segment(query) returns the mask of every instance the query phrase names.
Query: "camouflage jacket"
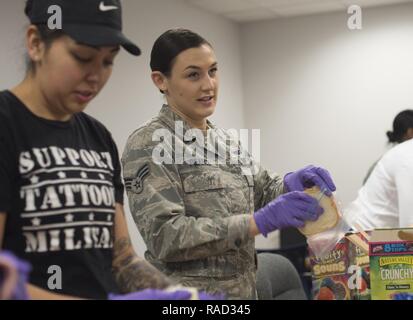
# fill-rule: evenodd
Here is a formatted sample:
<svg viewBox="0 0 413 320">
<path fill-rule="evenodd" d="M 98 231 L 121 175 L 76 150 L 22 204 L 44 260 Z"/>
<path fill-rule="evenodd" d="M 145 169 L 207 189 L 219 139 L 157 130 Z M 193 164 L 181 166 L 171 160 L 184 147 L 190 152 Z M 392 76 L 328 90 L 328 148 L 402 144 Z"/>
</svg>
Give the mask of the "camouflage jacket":
<svg viewBox="0 0 413 320">
<path fill-rule="evenodd" d="M 212 293 L 224 291 L 229 298 L 238 298 L 247 299 L 256 297 L 256 269 L 254 239 L 249 234 L 249 221 L 252 213 L 265 205 L 283 192 L 282 179 L 276 175 L 271 175 L 259 166 L 254 175 L 244 174 L 254 163 L 249 155 L 242 150 L 238 141 L 234 149 L 236 154 L 247 155 L 235 164 L 231 164 L 228 159 L 219 163 L 186 163 L 192 161 L 182 161 L 182 154 L 198 154 L 198 159 L 217 158 L 223 155 L 208 144 L 200 144 L 188 134 L 190 129 L 189 125 L 164 104 L 159 115 L 135 131 L 129 138 L 122 157 L 123 169 L 126 189 L 133 218 L 147 246 L 146 259 L 172 278 L 187 286 L 197 287 Z M 210 131 L 221 141 L 228 137 L 226 131 L 217 128 L 209 122 Z M 173 160 L 160 162 L 162 157 Z M 177 123 L 181 124 L 182 130 L 177 129 Z M 233 151 L 226 148 L 227 156 Z"/>
</svg>

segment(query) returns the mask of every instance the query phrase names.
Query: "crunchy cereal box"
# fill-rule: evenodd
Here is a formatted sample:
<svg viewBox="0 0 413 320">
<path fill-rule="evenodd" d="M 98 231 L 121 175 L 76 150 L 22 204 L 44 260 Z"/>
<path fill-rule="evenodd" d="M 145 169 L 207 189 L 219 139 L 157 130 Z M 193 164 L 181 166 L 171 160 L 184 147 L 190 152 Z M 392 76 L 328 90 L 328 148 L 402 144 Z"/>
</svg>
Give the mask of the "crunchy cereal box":
<svg viewBox="0 0 413 320">
<path fill-rule="evenodd" d="M 370 265 L 372 296 L 372 300 L 390 300 L 395 299 L 398 295 L 408 293 L 413 293 L 413 229 L 378 229 L 373 232 L 370 243 Z"/>
</svg>

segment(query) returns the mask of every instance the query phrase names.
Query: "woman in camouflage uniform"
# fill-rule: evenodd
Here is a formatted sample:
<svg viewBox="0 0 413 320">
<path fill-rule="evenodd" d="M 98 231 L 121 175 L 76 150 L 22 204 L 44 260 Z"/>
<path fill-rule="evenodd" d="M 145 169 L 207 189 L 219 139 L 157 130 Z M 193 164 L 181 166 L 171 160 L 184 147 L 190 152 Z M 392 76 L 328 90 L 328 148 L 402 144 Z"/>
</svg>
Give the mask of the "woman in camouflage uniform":
<svg viewBox="0 0 413 320">
<path fill-rule="evenodd" d="M 139 128 L 129 137 L 122 159 L 125 180 L 131 211 L 137 226 L 147 245 L 146 258 L 166 274 L 184 284 L 204 289 L 211 293 L 224 292 L 229 298 L 256 299 L 256 256 L 254 244 L 254 236 L 286 227 L 301 227 L 306 220 L 316 220 L 322 211 L 317 202 L 302 192 L 306 186 L 317 185 L 328 192 L 335 191 L 335 186 L 326 170 L 312 166 L 287 175 L 284 180 L 257 165 L 236 139 L 226 131 L 216 127 L 207 119 L 214 113 L 218 94 L 219 81 L 217 60 L 212 47 L 207 41 L 192 31 L 181 29 L 167 31 L 157 39 L 152 50 L 151 61 L 152 79 L 157 88 L 164 94 L 167 102 L 162 108 L 158 116 Z"/>
</svg>

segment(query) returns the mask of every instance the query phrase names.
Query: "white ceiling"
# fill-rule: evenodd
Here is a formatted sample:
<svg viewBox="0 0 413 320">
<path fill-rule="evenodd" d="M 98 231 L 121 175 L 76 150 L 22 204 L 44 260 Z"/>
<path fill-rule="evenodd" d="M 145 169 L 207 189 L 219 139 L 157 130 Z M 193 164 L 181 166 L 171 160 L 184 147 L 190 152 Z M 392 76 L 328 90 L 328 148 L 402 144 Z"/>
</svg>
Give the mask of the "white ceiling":
<svg viewBox="0 0 413 320">
<path fill-rule="evenodd" d="M 238 22 L 247 22 L 268 19 L 275 19 L 277 18 L 337 11 L 342 10 L 346 12 L 348 7 L 355 4 L 360 5 L 362 8 L 367 7 L 405 3 L 413 3 L 413 0 L 184 0 L 186 3 L 223 16 Z"/>
</svg>

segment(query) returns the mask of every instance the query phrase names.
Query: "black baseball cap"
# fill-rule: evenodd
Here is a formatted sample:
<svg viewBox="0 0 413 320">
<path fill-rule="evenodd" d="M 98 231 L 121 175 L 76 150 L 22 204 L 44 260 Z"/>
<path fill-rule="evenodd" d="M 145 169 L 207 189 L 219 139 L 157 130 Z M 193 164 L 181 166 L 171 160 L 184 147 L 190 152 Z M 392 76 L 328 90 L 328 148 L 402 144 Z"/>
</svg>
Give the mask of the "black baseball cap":
<svg viewBox="0 0 413 320">
<path fill-rule="evenodd" d="M 55 11 L 48 11 L 55 6 L 60 6 L 62 14 L 62 31 L 77 42 L 81 44 L 97 47 L 119 45 L 132 54 L 137 56 L 141 54 L 141 50 L 122 33 L 122 9 L 120 0 L 28 0 L 26 6 L 26 14 L 29 18 L 32 24 L 47 24 Z"/>
</svg>

